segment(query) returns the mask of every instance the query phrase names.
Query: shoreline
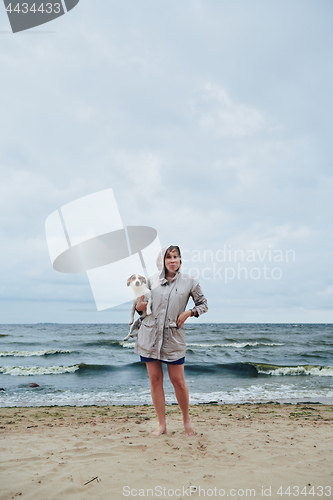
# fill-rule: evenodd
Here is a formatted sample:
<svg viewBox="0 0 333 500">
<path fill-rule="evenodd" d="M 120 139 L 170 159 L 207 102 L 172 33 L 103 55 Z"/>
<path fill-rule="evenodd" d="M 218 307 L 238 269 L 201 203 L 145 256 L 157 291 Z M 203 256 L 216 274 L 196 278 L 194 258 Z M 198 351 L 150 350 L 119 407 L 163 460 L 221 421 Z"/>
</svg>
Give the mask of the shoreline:
<svg viewBox="0 0 333 500">
<path fill-rule="evenodd" d="M 166 405 L 168 433 L 156 438 L 149 434 L 158 425 L 153 405 L 92 406 L 10 407 L 0 409 L 0 437 L 2 478 L 0 499 L 7 500 L 20 496 L 24 499 L 40 500 L 65 498 L 82 500 L 134 498 L 199 498 L 205 496 L 220 497 L 223 489 L 227 495 L 242 499 L 241 489 L 252 488 L 252 499 L 269 496 L 275 500 L 288 497 L 277 493 L 280 487 L 286 492 L 288 487 L 301 488 L 312 498 L 332 498 L 326 494 L 333 483 L 333 445 L 328 438 L 333 422 L 333 406 L 313 403 L 285 404 L 271 403 L 215 404 L 190 405 L 190 414 L 197 436 L 187 437 L 183 434 L 182 416 L 178 405 Z M 238 490 L 239 496 L 230 494 L 232 488 Z M 321 488 L 326 488 L 320 496 Z M 162 492 L 155 488 L 165 488 Z"/>
<path fill-rule="evenodd" d="M 75 413 L 81 415 L 86 415 L 88 418 L 99 414 L 111 417 L 119 417 L 125 415 L 128 419 L 132 418 L 133 414 L 145 414 L 149 415 L 149 419 L 156 417 L 155 410 L 152 404 L 135 405 L 131 404 L 117 405 L 97 405 L 96 404 L 79 406 L 59 405 L 4 407 L 0 407 L 0 435 L 3 428 L 3 420 L 10 416 L 18 416 L 17 412 L 21 413 L 17 422 L 11 421 L 10 424 L 15 423 L 24 425 L 23 419 L 35 418 L 39 419 L 44 415 L 45 419 L 53 417 L 57 420 L 57 418 L 61 413 L 62 417 L 67 417 L 71 414 L 75 418 Z M 290 416 L 302 407 L 309 413 L 308 417 L 312 415 L 312 417 L 325 415 L 329 420 L 329 414 L 333 424 L 333 404 L 329 403 L 327 404 L 316 402 L 280 403 L 271 401 L 272 402 L 240 403 L 230 403 L 222 404 L 213 402 L 190 405 L 190 413 L 199 413 L 210 410 L 223 414 L 227 411 L 234 412 L 229 415 L 237 417 L 239 411 L 244 410 L 254 414 L 258 413 L 257 410 L 262 410 L 262 413 L 278 415 L 279 411 L 285 418 L 290 410 Z M 182 415 L 177 403 L 166 404 L 166 413 Z M 53 413 L 52 414 L 52 410 L 57 410 Z M 313 408 L 309 408 L 312 404 Z"/>
<path fill-rule="evenodd" d="M 247 405 L 251 406 L 260 405 L 293 406 L 302 405 L 333 406 L 333 401 L 330 397 L 318 399 L 306 399 L 302 400 L 288 399 L 280 400 L 258 401 L 260 400 L 252 401 L 248 400 L 243 402 L 221 402 L 213 400 L 205 402 L 190 403 L 190 407 L 211 406 L 231 406 L 229 407 Z M 133 402 L 115 403 L 100 402 L 88 404 L 84 403 L 80 404 L 74 404 L 70 403 L 66 404 L 62 403 L 56 404 L 26 404 L 8 405 L 0 403 L 0 410 L 10 409 L 49 408 L 84 408 L 127 407 L 145 407 L 152 406 L 152 403 Z M 178 406 L 178 402 L 166 402 L 166 406 Z"/>
</svg>

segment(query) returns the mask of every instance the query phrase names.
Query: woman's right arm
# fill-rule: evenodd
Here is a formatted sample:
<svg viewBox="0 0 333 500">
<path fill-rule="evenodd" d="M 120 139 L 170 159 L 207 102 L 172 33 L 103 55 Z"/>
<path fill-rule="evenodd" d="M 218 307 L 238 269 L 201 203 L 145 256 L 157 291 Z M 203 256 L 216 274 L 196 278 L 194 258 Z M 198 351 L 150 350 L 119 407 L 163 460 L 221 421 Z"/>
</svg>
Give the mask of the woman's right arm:
<svg viewBox="0 0 333 500">
<path fill-rule="evenodd" d="M 140 300 L 136 306 L 136 310 L 141 316 L 142 312 L 146 312 L 147 306 L 147 302 L 144 302 L 144 296 L 145 295 L 141 296 Z"/>
</svg>

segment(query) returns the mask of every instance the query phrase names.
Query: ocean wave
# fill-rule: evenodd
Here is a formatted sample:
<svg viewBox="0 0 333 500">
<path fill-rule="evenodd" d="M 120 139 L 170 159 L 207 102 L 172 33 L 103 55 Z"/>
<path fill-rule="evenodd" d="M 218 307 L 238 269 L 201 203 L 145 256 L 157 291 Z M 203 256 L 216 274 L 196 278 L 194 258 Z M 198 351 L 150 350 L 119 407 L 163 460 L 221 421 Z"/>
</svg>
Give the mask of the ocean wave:
<svg viewBox="0 0 333 500">
<path fill-rule="evenodd" d="M 273 386 L 270 384 L 265 384 L 261 385 L 254 385 L 246 387 L 233 388 L 232 390 L 209 392 L 205 393 L 199 392 L 190 392 L 190 404 L 196 404 L 213 402 L 227 404 L 258 403 L 272 402 L 287 403 L 310 402 L 320 402 L 324 404 L 330 404 L 333 399 L 333 390 L 330 388 L 318 388 L 306 389 L 291 385 Z"/>
<path fill-rule="evenodd" d="M 80 363 L 69 366 L 46 366 L 48 367 L 33 366 L 0 367 L 0 373 L 7 375 L 19 376 L 42 375 L 58 375 L 68 373 L 75 373 L 79 375 L 94 372 L 113 372 L 130 371 L 145 370 L 145 366 L 144 363 L 138 362 L 118 366 L 114 365 L 92 364 Z"/>
<path fill-rule="evenodd" d="M 304 365 L 294 366 L 283 366 L 268 364 L 264 364 L 248 362 L 225 363 L 221 364 L 215 363 L 209 363 L 195 364 L 187 363 L 184 368 L 187 372 L 208 374 L 225 375 L 231 374 L 244 377 L 256 377 L 261 375 L 280 376 L 284 376 L 288 375 L 295 376 L 308 376 L 333 377 L 333 367 L 327 366 Z"/>
<path fill-rule="evenodd" d="M 304 365 L 294 366 L 284 366 L 246 362 L 237 362 L 233 363 L 186 363 L 185 370 L 188 374 L 214 376 L 219 375 L 226 376 L 231 375 L 241 377 L 257 377 L 261 375 L 270 376 L 306 376 L 333 377 L 333 367 L 325 366 Z M 145 363 L 137 362 L 119 365 L 97 364 L 78 363 L 70 366 L 6 366 L 0 367 L 0 373 L 7 375 L 19 376 L 40 375 L 56 375 L 68 373 L 75 373 L 78 375 L 90 374 L 98 372 L 113 372 L 117 375 L 123 372 L 132 372 L 134 374 L 141 370 L 145 370 Z"/>
<path fill-rule="evenodd" d="M 100 391 L 74 392 L 70 390 L 51 392 L 28 390 L 24 392 L 5 393 L 6 397 L 2 400 L 0 394 L 0 407 L 49 406 L 120 405 L 135 405 L 142 404 L 151 405 L 151 397 L 149 388 L 129 389 L 125 392 L 108 389 Z M 190 404 L 195 405 L 214 402 L 220 404 L 262 403 L 275 401 L 281 403 L 286 402 L 290 403 L 307 402 L 330 404 L 333 400 L 333 390 L 329 388 L 305 389 L 290 384 L 278 385 L 265 384 L 261 385 L 253 385 L 246 387 L 233 388 L 232 390 L 202 391 L 190 391 Z M 166 389 L 165 397 L 167 404 L 175 404 L 176 400 L 172 389 Z"/>
<path fill-rule="evenodd" d="M 27 391 L 23 393 L 17 393 L 10 394 L 6 393 L 6 399 L 2 401 L 0 396 L 0 407 L 20 407 L 27 406 L 31 407 L 48 406 L 89 406 L 96 405 L 100 406 L 105 405 L 133 405 L 151 404 L 150 388 L 143 388 L 132 390 L 130 388 L 125 392 L 109 390 L 101 391 L 74 392 L 70 390 L 58 391 L 56 393 L 40 391 Z M 175 403 L 175 398 L 166 394 L 166 403 Z"/>
<path fill-rule="evenodd" d="M 19 376 L 25 376 L 48 375 L 55 375 L 68 373 L 72 373 L 77 371 L 80 369 L 80 365 L 74 365 L 72 366 L 53 366 L 45 367 L 29 366 L 7 367 L 0 367 L 0 372 L 6 375 Z"/>
<path fill-rule="evenodd" d="M 284 366 L 264 364 L 260 364 L 252 363 L 260 375 L 261 374 L 275 376 L 312 376 L 329 377 L 333 377 L 333 367 L 327 366 L 310 365 L 288 366 Z"/>
<path fill-rule="evenodd" d="M 252 364 L 248 363 L 203 363 L 199 364 L 193 363 L 186 363 L 185 368 L 185 372 L 192 373 L 197 375 L 201 373 L 203 374 L 226 375 L 232 374 L 233 375 L 245 377 L 257 377 L 258 373 L 257 369 Z"/>
<path fill-rule="evenodd" d="M 133 348 L 133 350 L 135 346 L 135 342 L 129 342 L 127 341 L 122 343 L 122 347 L 127 348 Z"/>
<path fill-rule="evenodd" d="M 281 343 L 275 343 L 253 342 L 231 342 L 229 343 L 217 343 L 213 344 L 195 343 L 188 343 L 187 346 L 190 347 L 202 347 L 206 348 L 219 347 L 230 347 L 241 348 L 248 347 L 267 346 L 271 347 L 278 346 L 282 346 L 285 344 Z"/>
<path fill-rule="evenodd" d="M 98 339 L 93 341 L 85 342 L 82 346 L 89 347 L 107 347 L 118 348 L 122 348 L 124 344 L 123 339 L 116 340 L 114 339 Z M 123 336 L 126 336 L 124 335 L 128 332 L 124 332 Z"/>
<path fill-rule="evenodd" d="M 74 351 L 64 350 L 40 350 L 38 351 L 6 351 L 0 352 L 0 357 L 26 357 L 43 356 L 72 353 Z"/>
</svg>

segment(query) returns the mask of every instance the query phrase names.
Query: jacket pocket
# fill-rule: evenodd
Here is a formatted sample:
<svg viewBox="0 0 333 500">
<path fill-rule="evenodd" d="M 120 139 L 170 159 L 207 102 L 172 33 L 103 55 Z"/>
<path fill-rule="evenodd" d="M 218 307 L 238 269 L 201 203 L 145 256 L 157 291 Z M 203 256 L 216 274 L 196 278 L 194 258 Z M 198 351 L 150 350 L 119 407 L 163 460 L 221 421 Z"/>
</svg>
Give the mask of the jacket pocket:
<svg viewBox="0 0 333 500">
<path fill-rule="evenodd" d="M 156 344 L 156 333 L 155 324 L 146 325 L 143 322 L 138 332 L 137 343 L 137 345 L 147 353 L 153 352 L 155 350 Z"/>
<path fill-rule="evenodd" d="M 141 321 L 142 326 L 149 328 L 155 327 L 156 323 L 156 319 L 152 314 L 150 315 L 149 315 L 144 318 L 143 317 L 142 323 Z"/>
<path fill-rule="evenodd" d="M 177 328 L 171 327 L 171 325 L 170 325 L 168 333 L 168 338 L 169 336 L 168 342 L 170 346 L 171 347 L 178 351 L 178 350 L 183 348 L 186 347 L 185 335 L 185 331 L 183 327 Z"/>
</svg>

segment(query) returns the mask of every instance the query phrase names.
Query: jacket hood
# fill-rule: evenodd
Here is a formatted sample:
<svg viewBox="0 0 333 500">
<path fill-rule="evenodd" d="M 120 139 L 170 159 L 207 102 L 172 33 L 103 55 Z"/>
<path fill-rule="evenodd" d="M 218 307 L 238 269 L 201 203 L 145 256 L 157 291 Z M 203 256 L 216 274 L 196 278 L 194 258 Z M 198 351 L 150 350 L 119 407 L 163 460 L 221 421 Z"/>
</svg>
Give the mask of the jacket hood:
<svg viewBox="0 0 333 500">
<path fill-rule="evenodd" d="M 165 276 L 165 269 L 164 262 L 165 256 L 168 250 L 171 246 L 175 246 L 178 250 L 181 258 L 181 253 L 180 249 L 178 245 L 169 245 L 167 246 L 162 248 L 157 257 L 156 262 L 157 267 L 160 272 L 160 273 L 159 277 L 162 281 L 166 279 Z M 180 270 L 181 266 L 182 263 L 180 261 L 180 266 L 178 270 L 177 269 L 177 274 Z"/>
</svg>

